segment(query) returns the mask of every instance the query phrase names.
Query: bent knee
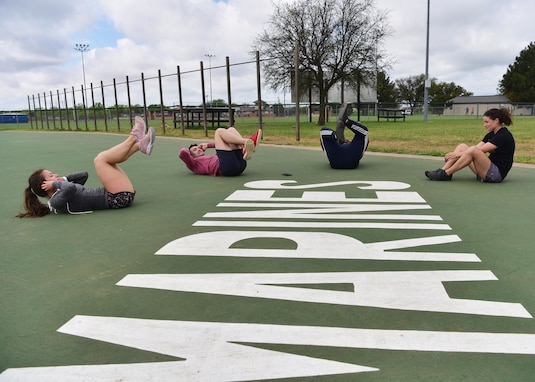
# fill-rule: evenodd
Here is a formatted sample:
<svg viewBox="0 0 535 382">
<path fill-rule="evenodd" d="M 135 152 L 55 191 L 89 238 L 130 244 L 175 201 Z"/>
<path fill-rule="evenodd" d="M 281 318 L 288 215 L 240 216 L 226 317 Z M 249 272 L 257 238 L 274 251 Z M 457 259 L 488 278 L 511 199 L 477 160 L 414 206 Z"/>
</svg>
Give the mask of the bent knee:
<svg viewBox="0 0 535 382">
<path fill-rule="evenodd" d="M 95 156 L 93 160 L 94 166 L 96 168 L 100 167 L 107 162 L 104 154 L 105 153 L 101 152 Z"/>
<path fill-rule="evenodd" d="M 475 146 L 471 146 L 467 148 L 465 152 L 467 152 L 474 156 L 474 155 L 478 155 L 482 154 L 485 155 L 484 153 L 479 147 Z"/>
</svg>

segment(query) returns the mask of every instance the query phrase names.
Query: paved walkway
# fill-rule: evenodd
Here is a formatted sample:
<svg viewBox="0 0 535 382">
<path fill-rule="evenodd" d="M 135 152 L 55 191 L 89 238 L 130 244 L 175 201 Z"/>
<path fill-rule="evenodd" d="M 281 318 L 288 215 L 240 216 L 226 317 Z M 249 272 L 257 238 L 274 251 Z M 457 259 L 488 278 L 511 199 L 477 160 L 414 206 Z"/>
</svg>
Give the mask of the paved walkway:
<svg viewBox="0 0 535 382">
<path fill-rule="evenodd" d="M 40 165 L 62 174 L 82 170 L 90 171 L 89 187 L 99 185 L 91 165 L 93 154 L 122 140 L 120 136 L 82 133 L 2 132 L 0 138 L 4 175 L 1 200 L 0 327 L 0 381 L 195 381 L 291 380 L 338 381 L 531 381 L 535 373 L 535 262 L 533 233 L 535 174 L 533 168 L 515 167 L 504 184 L 479 184 L 467 170 L 455 175 L 452 182 L 429 182 L 422 172 L 438 167 L 436 159 L 428 158 L 367 154 L 358 170 L 331 170 L 322 151 L 285 147 L 260 146 L 243 175 L 232 179 L 191 175 L 176 157 L 179 148 L 189 145 L 185 140 L 158 137 L 152 156 L 135 155 L 124 165 L 138 191 L 133 208 L 73 216 L 56 215 L 38 219 L 18 219 L 11 217 L 20 211 L 22 192 L 30 172 Z"/>
</svg>

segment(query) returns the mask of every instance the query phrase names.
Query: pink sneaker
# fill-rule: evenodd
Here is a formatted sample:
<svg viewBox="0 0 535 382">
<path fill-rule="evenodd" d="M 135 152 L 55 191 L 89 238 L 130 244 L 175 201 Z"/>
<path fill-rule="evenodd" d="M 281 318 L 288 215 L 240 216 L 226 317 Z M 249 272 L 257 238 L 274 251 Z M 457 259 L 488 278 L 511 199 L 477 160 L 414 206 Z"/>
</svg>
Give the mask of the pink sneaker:
<svg viewBox="0 0 535 382">
<path fill-rule="evenodd" d="M 155 132 L 154 128 L 150 127 L 148 132 L 139 142 L 139 150 L 143 153 L 149 155 L 150 155 L 152 150 L 155 139 Z"/>
<path fill-rule="evenodd" d="M 251 159 L 255 147 L 254 143 L 252 139 L 247 139 L 242 149 L 243 154 L 243 158 L 244 160 L 248 160 Z"/>
<path fill-rule="evenodd" d="M 254 143 L 254 147 L 253 151 L 256 151 L 256 148 L 258 144 L 259 139 L 263 138 L 262 137 L 262 129 L 258 129 L 256 133 L 252 136 L 250 138 L 253 142 Z"/>
<path fill-rule="evenodd" d="M 139 143 L 143 138 L 144 138 L 146 130 L 146 125 L 144 121 L 141 117 L 137 116 L 135 118 L 135 124 L 132 129 L 130 134 L 134 136 Z"/>
</svg>

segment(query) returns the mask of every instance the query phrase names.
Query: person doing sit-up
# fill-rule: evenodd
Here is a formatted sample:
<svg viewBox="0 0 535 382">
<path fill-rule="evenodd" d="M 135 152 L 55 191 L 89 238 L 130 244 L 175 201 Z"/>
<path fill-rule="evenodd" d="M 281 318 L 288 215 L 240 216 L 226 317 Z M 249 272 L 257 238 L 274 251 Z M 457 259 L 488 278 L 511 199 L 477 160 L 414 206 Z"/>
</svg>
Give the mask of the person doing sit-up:
<svg viewBox="0 0 535 382">
<path fill-rule="evenodd" d="M 28 185 L 24 190 L 24 206 L 25 212 L 19 213 L 16 217 L 42 217 L 51 213 L 63 213 L 76 214 L 92 212 L 93 210 L 114 209 L 129 207 L 133 203 L 136 193 L 134 187 L 127 174 L 118 165 L 125 162 L 134 154 L 139 151 L 147 155 L 151 154 L 155 138 L 155 130 L 151 127 L 147 132 L 144 120 L 136 116 L 136 122 L 129 136 L 122 142 L 98 154 L 94 159 L 94 167 L 102 186 L 94 188 L 89 188 L 84 186 L 89 176 L 87 172 L 77 172 L 63 177 L 45 168 L 39 168 L 32 173 L 28 180 Z M 47 198 L 47 204 L 41 203 L 40 198 Z"/>
<path fill-rule="evenodd" d="M 345 104 L 341 109 L 337 121 L 337 125 L 336 132 L 324 126 L 320 131 L 321 145 L 327 156 L 331 167 L 335 169 L 353 169 L 357 168 L 368 146 L 368 128 L 361 124 L 348 118 L 348 116 L 351 112 L 349 105 Z M 351 141 L 345 139 L 344 134 L 345 126 L 355 134 Z"/>
<path fill-rule="evenodd" d="M 247 165 L 247 160 L 251 159 L 253 153 L 256 149 L 261 133 L 260 129 L 250 138 L 244 138 L 233 126 L 227 129 L 223 128 L 219 128 L 215 131 L 214 142 L 189 145 L 189 148 L 183 148 L 179 151 L 178 156 L 185 164 L 187 168 L 196 174 L 200 175 L 221 176 L 236 176 L 242 174 Z M 215 148 L 217 154 L 205 154 L 206 150 L 210 148 Z"/>
</svg>

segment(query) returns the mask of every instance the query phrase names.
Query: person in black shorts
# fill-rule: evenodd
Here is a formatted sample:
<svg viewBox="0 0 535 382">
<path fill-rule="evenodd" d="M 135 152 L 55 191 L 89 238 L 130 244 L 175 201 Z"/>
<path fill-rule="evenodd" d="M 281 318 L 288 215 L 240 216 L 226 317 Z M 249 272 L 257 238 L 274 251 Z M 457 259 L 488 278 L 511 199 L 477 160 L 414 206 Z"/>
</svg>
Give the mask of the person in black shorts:
<svg viewBox="0 0 535 382">
<path fill-rule="evenodd" d="M 31 174 L 28 181 L 28 186 L 24 191 L 24 207 L 26 211 L 15 216 L 18 217 L 41 217 L 52 213 L 61 213 L 78 214 L 91 212 L 95 210 L 124 208 L 132 205 L 135 195 L 135 189 L 126 173 L 117 164 L 124 162 L 138 151 L 150 156 L 155 138 L 155 132 L 152 127 L 146 133 L 146 125 L 142 118 L 136 116 L 136 123 L 132 129 L 130 135 L 121 143 L 99 153 L 94 159 L 94 166 L 102 186 L 95 188 L 83 187 L 88 178 L 88 172 L 79 172 L 64 176 L 60 176 L 42 167 Z M 47 204 L 41 203 L 40 198 L 48 199 Z"/>
<path fill-rule="evenodd" d="M 512 167 L 515 148 L 515 141 L 511 132 L 505 127 L 513 124 L 510 112 L 504 108 L 501 109 L 493 108 L 486 111 L 483 116 L 484 126 L 488 132 L 483 138 L 481 142 L 474 146 L 469 146 L 463 143 L 457 146 L 455 150 L 445 155 L 445 164 L 443 167 L 433 171 L 425 171 L 425 175 L 431 180 L 446 181 L 451 180 L 454 173 L 468 166 L 475 175 L 478 180 L 482 182 L 499 183 L 504 180 Z"/>
<path fill-rule="evenodd" d="M 247 165 L 247 161 L 251 158 L 253 153 L 256 149 L 258 142 L 261 137 L 261 128 L 251 138 L 245 138 L 233 127 L 216 129 L 214 136 L 214 142 L 197 144 L 192 144 L 187 148 L 183 148 L 179 151 L 178 156 L 184 163 L 189 170 L 198 175 L 223 176 L 236 176 L 242 174 Z M 216 154 L 205 154 L 206 150 L 211 148 L 215 148 Z"/>
</svg>

